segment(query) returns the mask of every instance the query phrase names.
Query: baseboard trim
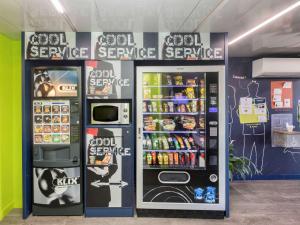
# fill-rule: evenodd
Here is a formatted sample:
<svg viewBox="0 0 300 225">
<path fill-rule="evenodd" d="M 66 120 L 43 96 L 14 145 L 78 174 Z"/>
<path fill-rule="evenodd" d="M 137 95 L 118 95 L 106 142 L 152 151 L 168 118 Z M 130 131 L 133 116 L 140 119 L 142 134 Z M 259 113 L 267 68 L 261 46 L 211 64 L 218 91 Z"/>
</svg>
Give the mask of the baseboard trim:
<svg viewBox="0 0 300 225">
<path fill-rule="evenodd" d="M 13 201 L 9 203 L 4 207 L 2 208 L 4 209 L 0 209 L 0 221 L 2 221 L 7 214 L 14 208 L 14 203 Z"/>
</svg>

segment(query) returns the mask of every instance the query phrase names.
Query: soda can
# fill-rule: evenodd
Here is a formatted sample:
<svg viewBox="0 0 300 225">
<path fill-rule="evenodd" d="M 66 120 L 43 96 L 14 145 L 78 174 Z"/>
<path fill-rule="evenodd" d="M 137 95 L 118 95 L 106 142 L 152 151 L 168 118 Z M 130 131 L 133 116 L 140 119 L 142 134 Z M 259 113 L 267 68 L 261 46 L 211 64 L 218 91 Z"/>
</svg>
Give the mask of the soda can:
<svg viewBox="0 0 300 225">
<path fill-rule="evenodd" d="M 189 153 L 185 153 L 185 165 L 189 166 L 190 164 L 190 154 Z"/>
<path fill-rule="evenodd" d="M 152 157 L 151 153 L 147 153 L 147 163 L 148 165 L 152 165 Z"/>
<path fill-rule="evenodd" d="M 174 160 L 174 165 L 178 165 L 179 163 L 179 156 L 178 152 L 174 152 L 173 156 Z"/>
<path fill-rule="evenodd" d="M 173 165 L 174 161 L 173 163 L 174 160 L 173 159 L 173 153 L 171 152 L 168 153 L 169 161 L 169 165 Z"/>
<path fill-rule="evenodd" d="M 163 163 L 164 165 L 168 165 L 169 163 L 169 158 L 167 153 L 164 153 L 163 156 Z"/>
<path fill-rule="evenodd" d="M 153 152 L 151 153 L 152 157 L 152 164 L 155 165 L 157 164 L 156 153 L 157 152 Z"/>
<path fill-rule="evenodd" d="M 162 165 L 163 163 L 163 157 L 162 153 L 159 152 L 157 156 L 157 160 L 159 165 Z"/>
<path fill-rule="evenodd" d="M 193 152 L 191 152 L 190 155 L 190 163 L 191 167 L 194 167 L 195 165 L 196 158 L 196 154 Z"/>
</svg>

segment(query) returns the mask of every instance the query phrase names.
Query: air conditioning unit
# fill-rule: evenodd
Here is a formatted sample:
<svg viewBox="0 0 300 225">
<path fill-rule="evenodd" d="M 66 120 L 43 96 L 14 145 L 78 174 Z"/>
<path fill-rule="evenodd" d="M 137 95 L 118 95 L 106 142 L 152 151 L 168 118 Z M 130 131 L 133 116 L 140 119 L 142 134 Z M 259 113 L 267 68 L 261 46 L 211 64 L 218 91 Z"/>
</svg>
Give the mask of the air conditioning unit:
<svg viewBox="0 0 300 225">
<path fill-rule="evenodd" d="M 255 78 L 287 78 L 300 77 L 300 58 L 261 58 L 263 59 L 259 59 L 252 62 L 252 77 Z"/>
</svg>

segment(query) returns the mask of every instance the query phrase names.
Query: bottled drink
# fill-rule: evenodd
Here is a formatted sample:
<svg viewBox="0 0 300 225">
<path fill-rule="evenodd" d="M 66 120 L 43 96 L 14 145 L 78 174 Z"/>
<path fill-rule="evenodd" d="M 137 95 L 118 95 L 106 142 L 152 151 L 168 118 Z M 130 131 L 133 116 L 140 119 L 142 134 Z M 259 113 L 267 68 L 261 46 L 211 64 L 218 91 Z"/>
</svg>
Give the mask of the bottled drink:
<svg viewBox="0 0 300 225">
<path fill-rule="evenodd" d="M 169 112 L 173 113 L 174 111 L 174 103 L 173 102 L 169 102 L 167 103 L 169 107 Z"/>
<path fill-rule="evenodd" d="M 163 104 L 164 111 L 165 113 L 169 112 L 169 108 L 167 103 L 165 101 Z"/>
<path fill-rule="evenodd" d="M 174 160 L 173 159 L 173 153 L 171 152 L 168 153 L 169 161 L 169 165 L 173 165 L 174 161 L 173 163 Z"/>
<path fill-rule="evenodd" d="M 204 152 L 200 152 L 199 157 L 199 167 L 205 167 L 205 153 Z"/>
<path fill-rule="evenodd" d="M 163 163 L 163 156 L 161 152 L 160 151 L 157 155 L 157 160 L 159 165 L 162 165 Z"/>
<path fill-rule="evenodd" d="M 161 139 L 162 139 L 163 147 L 164 150 L 169 150 L 169 146 L 167 138 L 164 136 L 162 136 Z"/>
<path fill-rule="evenodd" d="M 143 154 L 143 160 L 146 165 L 147 163 L 147 156 L 145 155 L 147 155 L 145 151 Z"/>
<path fill-rule="evenodd" d="M 180 166 L 181 165 L 185 165 L 185 154 L 183 153 L 179 153 Z"/>
<path fill-rule="evenodd" d="M 152 156 L 152 164 L 155 165 L 157 164 L 156 154 L 157 153 L 153 151 L 151 154 Z"/>
<path fill-rule="evenodd" d="M 158 112 L 157 102 L 155 101 L 153 102 L 152 103 L 152 108 L 153 112 Z"/>
<path fill-rule="evenodd" d="M 146 139 L 146 143 L 147 149 L 151 150 L 152 148 L 152 142 L 149 136 L 150 135 L 145 135 L 147 136 Z"/>
<path fill-rule="evenodd" d="M 188 139 L 188 140 L 190 144 L 192 149 L 196 149 L 196 145 L 195 144 L 194 139 L 191 135 Z"/>
<path fill-rule="evenodd" d="M 163 104 L 161 103 L 159 103 L 159 107 L 158 108 L 159 112 L 164 112 L 163 108 Z"/>
<path fill-rule="evenodd" d="M 179 165 L 179 156 L 178 152 L 174 152 L 173 156 L 174 158 L 174 165 Z"/>
<path fill-rule="evenodd" d="M 163 150 L 161 149 L 165 149 L 163 147 L 163 143 L 162 138 L 159 134 L 157 140 L 158 138 L 158 149 Z"/>
<path fill-rule="evenodd" d="M 168 140 L 169 148 L 169 149 L 174 150 L 176 149 L 174 144 L 173 141 L 172 137 L 170 135 L 167 140 Z"/>
<path fill-rule="evenodd" d="M 190 165 L 190 157 L 189 153 L 186 152 L 185 155 L 185 165 L 188 166 Z"/>
<path fill-rule="evenodd" d="M 152 143 L 152 149 L 157 150 L 159 149 L 159 141 L 156 135 L 157 134 L 153 134 L 151 135 Z"/>
<path fill-rule="evenodd" d="M 205 147 L 205 137 L 204 136 L 200 136 L 199 140 L 200 142 L 200 147 L 203 148 Z"/>
<path fill-rule="evenodd" d="M 164 153 L 163 156 L 163 163 L 164 165 L 168 165 L 169 163 L 169 158 L 167 153 Z"/>
<path fill-rule="evenodd" d="M 147 135 L 144 135 L 143 138 L 143 149 L 148 149 L 147 142 Z"/>
<path fill-rule="evenodd" d="M 148 112 L 153 112 L 152 103 L 150 102 L 147 106 L 148 108 Z"/>
<path fill-rule="evenodd" d="M 191 152 L 193 153 L 190 153 L 190 163 L 191 167 L 194 167 L 195 165 L 196 157 L 195 153 Z"/>
<path fill-rule="evenodd" d="M 145 102 L 143 102 L 143 112 L 147 112 L 147 103 Z"/>
<path fill-rule="evenodd" d="M 148 152 L 147 155 L 147 163 L 148 165 L 152 165 L 152 157 L 151 153 Z"/>
</svg>

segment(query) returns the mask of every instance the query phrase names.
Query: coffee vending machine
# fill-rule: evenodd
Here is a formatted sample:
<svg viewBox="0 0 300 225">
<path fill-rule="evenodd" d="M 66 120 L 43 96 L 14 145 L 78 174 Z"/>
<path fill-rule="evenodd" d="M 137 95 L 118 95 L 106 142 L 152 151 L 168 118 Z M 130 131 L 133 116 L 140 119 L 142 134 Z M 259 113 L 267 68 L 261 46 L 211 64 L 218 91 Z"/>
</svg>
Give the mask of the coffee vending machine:
<svg viewBox="0 0 300 225">
<path fill-rule="evenodd" d="M 32 103 L 32 135 L 33 179 L 33 200 L 32 211 L 33 215 L 82 215 L 83 211 L 82 197 L 81 148 L 81 67 L 57 66 L 46 66 L 44 67 L 32 67 L 31 71 Z"/>
<path fill-rule="evenodd" d="M 84 117 L 85 143 L 85 213 L 86 217 L 97 216 L 133 216 L 134 208 L 134 185 L 133 180 L 134 174 L 134 122 L 133 111 L 134 100 L 133 61 L 86 61 L 85 66 L 85 96 L 84 103 L 85 119 Z"/>
</svg>

